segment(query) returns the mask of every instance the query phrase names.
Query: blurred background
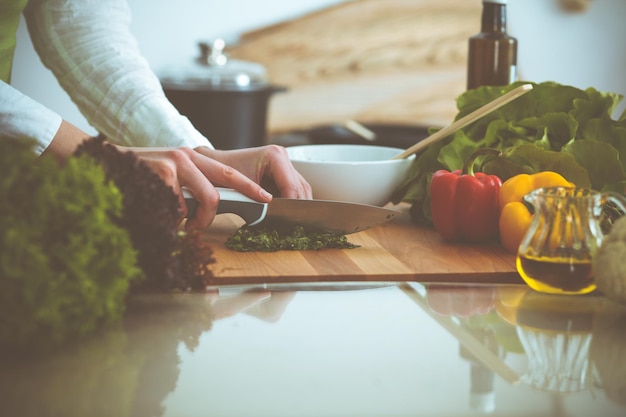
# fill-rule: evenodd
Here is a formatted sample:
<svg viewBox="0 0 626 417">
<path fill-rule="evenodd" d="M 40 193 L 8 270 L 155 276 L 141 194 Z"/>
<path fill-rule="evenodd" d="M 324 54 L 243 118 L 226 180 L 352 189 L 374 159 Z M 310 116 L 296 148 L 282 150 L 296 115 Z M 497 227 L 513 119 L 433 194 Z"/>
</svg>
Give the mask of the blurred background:
<svg viewBox="0 0 626 417">
<path fill-rule="evenodd" d="M 230 59 L 258 62 L 266 67 L 271 81 L 287 87 L 288 91 L 271 98 L 267 128 L 274 133 L 352 118 L 367 123 L 394 123 L 439 126 L 449 123 L 456 113 L 454 98 L 464 91 L 467 38 L 480 30 L 481 0 L 266 0 L 262 2 L 251 0 L 180 0 L 174 4 L 165 0 L 128 0 L 133 14 L 132 30 L 145 57 L 157 73 L 167 66 L 188 65 L 198 54 L 198 42 L 225 38 Z M 552 80 L 584 88 L 589 87 L 626 94 L 626 26 L 622 21 L 626 13 L 626 2 L 622 0 L 508 0 L 509 31 L 519 39 L 518 61 L 520 78 L 533 81 Z M 15 87 L 58 112 L 65 118 L 91 133 L 95 133 L 34 52 L 23 21 L 19 29 L 13 81 Z"/>
</svg>

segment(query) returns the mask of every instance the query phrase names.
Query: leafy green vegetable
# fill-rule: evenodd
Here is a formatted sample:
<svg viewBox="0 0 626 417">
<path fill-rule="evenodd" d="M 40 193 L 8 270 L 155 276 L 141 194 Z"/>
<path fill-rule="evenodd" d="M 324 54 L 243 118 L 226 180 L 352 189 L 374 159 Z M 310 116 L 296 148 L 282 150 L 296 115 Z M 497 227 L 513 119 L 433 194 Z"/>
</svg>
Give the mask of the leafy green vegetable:
<svg viewBox="0 0 626 417">
<path fill-rule="evenodd" d="M 338 235 L 326 232 L 311 231 L 307 231 L 301 226 L 296 226 L 291 229 L 280 230 L 250 227 L 242 227 L 232 236 L 225 243 L 226 247 L 233 250 L 243 252 L 259 251 L 262 252 L 271 252 L 283 250 L 317 250 L 333 248 L 334 249 L 349 249 L 358 247 L 358 245 L 353 244 L 348 241 L 345 235 Z"/>
<path fill-rule="evenodd" d="M 584 168 L 577 163 L 573 155 L 563 152 L 545 150 L 535 145 L 529 144 L 524 144 L 511 148 L 506 151 L 503 158 L 496 158 L 483 164 L 483 170 L 493 172 L 497 172 L 501 178 L 508 178 L 521 173 L 525 173 L 530 174 L 543 171 L 551 171 L 558 172 L 570 181 L 580 186 L 587 187 L 591 186 L 588 172 Z"/>
<path fill-rule="evenodd" d="M 61 169 L 53 159 L 36 157 L 29 143 L 3 138 L 0 142 L 0 281 L 0 345 L 7 347 L 18 347 L 26 343 L 42 349 L 56 345 L 70 337 L 87 334 L 102 323 L 116 320 L 122 315 L 129 286 L 140 278 L 143 274 L 136 264 L 136 253 L 127 231 L 111 220 L 122 214 L 122 195 L 112 183 L 106 181 L 103 169 L 88 156 L 71 158 Z"/>
<path fill-rule="evenodd" d="M 170 187 L 152 170 L 131 152 L 123 153 L 113 146 L 105 142 L 103 137 L 90 139 L 80 146 L 75 154 L 80 155 L 85 154 L 90 156 L 103 166 L 107 178 L 119 189 L 123 196 L 123 215 L 117 220 L 118 224 L 129 231 L 131 240 L 138 253 L 137 262 L 147 277 L 137 285 L 133 285 L 133 290 L 149 291 L 188 290 L 204 290 L 212 275 L 208 267 L 214 260 L 210 246 L 202 240 L 198 233 L 181 233 L 178 229 L 181 213 L 178 197 Z"/>
<path fill-rule="evenodd" d="M 204 290 L 213 275 L 208 265 L 214 262 L 212 249 L 199 233 L 183 233 L 178 230 L 180 210 L 177 195 L 152 170 L 132 153 L 122 153 L 99 137 L 85 141 L 61 168 L 53 159 L 36 156 L 29 142 L 0 137 L 0 297 L 0 348 L 46 350 L 91 332 L 102 324 L 116 321 L 122 316 L 128 297 L 141 291 Z"/>
<path fill-rule="evenodd" d="M 488 174 L 497 175 L 504 181 L 514 175 L 521 173 L 533 173 L 546 170 L 558 172 L 570 181 L 581 187 L 591 187 L 598 190 L 616 190 L 623 192 L 626 185 L 626 125 L 626 111 L 617 121 L 611 117 L 623 97 L 618 94 L 600 92 L 591 87 L 585 90 L 552 82 L 533 84 L 533 90 L 521 97 L 458 131 L 450 137 L 431 146 L 417 156 L 409 174 L 393 195 L 392 202 L 397 203 L 404 201 L 412 203 L 411 216 L 415 222 L 430 223 L 429 194 L 430 175 L 439 169 L 461 169 L 466 159 L 479 148 L 495 148 L 502 152 L 501 156 L 484 160 L 481 170 Z M 482 87 L 465 92 L 457 98 L 457 120 L 505 93 L 526 82 L 519 82 L 505 87 Z"/>
</svg>

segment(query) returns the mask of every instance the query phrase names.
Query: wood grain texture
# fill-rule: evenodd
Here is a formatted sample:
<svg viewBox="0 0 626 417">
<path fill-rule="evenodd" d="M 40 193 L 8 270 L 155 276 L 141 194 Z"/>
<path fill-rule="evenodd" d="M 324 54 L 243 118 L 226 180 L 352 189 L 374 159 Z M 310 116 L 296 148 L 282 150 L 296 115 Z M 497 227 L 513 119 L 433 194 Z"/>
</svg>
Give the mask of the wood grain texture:
<svg viewBox="0 0 626 417">
<path fill-rule="evenodd" d="M 268 127 L 271 132 L 279 132 L 347 119 L 354 119 L 363 122 L 413 124 L 417 125 L 440 126 L 450 123 L 456 114 L 455 98 L 465 90 L 467 38 L 479 31 L 481 2 L 476 0 L 358 0 L 349 2 L 243 35 L 240 43 L 227 51 L 232 58 L 258 62 L 266 66 L 271 82 L 289 87 L 288 93 L 275 95 L 270 102 Z"/>
<path fill-rule="evenodd" d="M 404 205 L 395 207 L 403 211 L 402 215 L 387 224 L 348 236 L 349 241 L 362 246 L 355 249 L 312 251 L 284 251 L 269 253 L 252 252 L 248 253 L 235 252 L 225 248 L 224 243 L 242 224 L 242 220 L 233 215 L 220 215 L 204 236 L 213 247 L 216 262 L 212 267 L 215 284 L 245 284 L 311 282 L 348 282 L 353 281 L 386 282 L 459 282 L 492 283 L 523 283 L 516 270 L 514 256 L 508 253 L 496 242 L 485 244 L 455 244 L 444 242 L 434 230 L 413 225 L 410 221 Z"/>
</svg>

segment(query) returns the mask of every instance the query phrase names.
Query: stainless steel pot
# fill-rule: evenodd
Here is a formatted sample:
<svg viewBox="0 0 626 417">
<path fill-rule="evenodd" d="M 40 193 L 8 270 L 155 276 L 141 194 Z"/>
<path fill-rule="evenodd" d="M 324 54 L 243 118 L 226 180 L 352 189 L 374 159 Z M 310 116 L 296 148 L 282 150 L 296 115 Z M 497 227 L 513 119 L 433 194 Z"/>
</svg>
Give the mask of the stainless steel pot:
<svg viewBox="0 0 626 417">
<path fill-rule="evenodd" d="M 165 94 L 180 113 L 188 117 L 193 125 L 212 142 L 217 149 L 237 149 L 265 145 L 267 141 L 267 119 L 269 100 L 273 94 L 286 91 L 285 87 L 269 84 L 264 66 L 256 63 L 228 59 L 224 52 L 225 42 L 219 39 L 210 44 L 200 43 L 200 55 L 191 66 L 173 67 L 162 74 L 160 78 Z"/>
</svg>

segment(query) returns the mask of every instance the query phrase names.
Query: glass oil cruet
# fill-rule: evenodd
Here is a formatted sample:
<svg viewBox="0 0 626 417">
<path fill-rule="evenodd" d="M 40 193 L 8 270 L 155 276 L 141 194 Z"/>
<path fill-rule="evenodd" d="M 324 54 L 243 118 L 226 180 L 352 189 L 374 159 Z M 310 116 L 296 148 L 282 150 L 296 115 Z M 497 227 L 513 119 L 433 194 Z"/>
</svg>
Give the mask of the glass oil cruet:
<svg viewBox="0 0 626 417">
<path fill-rule="evenodd" d="M 534 190 L 525 196 L 524 200 L 533 206 L 535 211 L 533 219 L 527 232 L 520 244 L 516 262 L 517 269 L 524 281 L 533 289 L 540 292 L 556 294 L 586 294 L 596 289 L 592 269 L 592 257 L 601 244 L 604 236 L 601 225 L 603 217 L 603 208 L 610 202 L 622 212 L 626 212 L 626 199 L 621 195 L 610 192 L 603 193 L 586 188 L 570 187 L 553 187 Z"/>
</svg>

